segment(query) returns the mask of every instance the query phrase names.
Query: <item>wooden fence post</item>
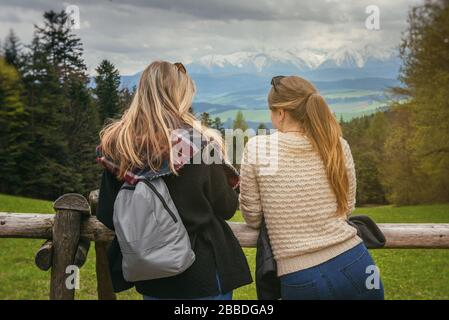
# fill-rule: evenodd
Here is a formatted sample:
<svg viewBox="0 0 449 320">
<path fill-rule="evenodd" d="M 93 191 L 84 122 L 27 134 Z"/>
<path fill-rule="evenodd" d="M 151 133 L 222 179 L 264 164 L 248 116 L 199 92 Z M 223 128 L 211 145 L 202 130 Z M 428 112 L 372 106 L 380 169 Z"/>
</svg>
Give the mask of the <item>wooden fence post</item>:
<svg viewBox="0 0 449 320">
<path fill-rule="evenodd" d="M 108 261 L 107 256 L 107 248 L 110 242 L 102 241 L 95 241 L 96 263 L 97 290 L 98 300 L 116 300 L 116 296 L 113 289 L 111 277 L 109 269 Z M 89 195 L 89 202 L 92 210 L 92 214 L 96 216 L 96 210 L 98 198 L 98 190 L 94 190 Z"/>
<path fill-rule="evenodd" d="M 75 257 L 80 237 L 81 217 L 83 215 L 90 216 L 90 208 L 86 199 L 82 196 L 78 194 L 65 194 L 58 198 L 54 203 L 54 208 L 56 212 L 52 233 L 53 247 L 50 292 L 50 300 L 74 300 L 75 288 L 67 288 L 66 281 L 68 275 L 66 272 L 68 266 L 74 265 Z"/>
</svg>

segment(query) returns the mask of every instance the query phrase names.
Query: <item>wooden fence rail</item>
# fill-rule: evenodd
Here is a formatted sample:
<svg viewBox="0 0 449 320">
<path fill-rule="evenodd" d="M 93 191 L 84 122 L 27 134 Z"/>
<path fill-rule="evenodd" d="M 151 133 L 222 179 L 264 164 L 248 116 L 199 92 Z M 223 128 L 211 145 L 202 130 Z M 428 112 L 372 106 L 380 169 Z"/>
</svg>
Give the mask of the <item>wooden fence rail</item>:
<svg viewBox="0 0 449 320">
<path fill-rule="evenodd" d="M 449 224 L 411 223 L 379 223 L 378 225 L 386 237 L 386 242 L 385 249 L 409 249 L 416 248 L 431 249 L 444 248 L 449 249 Z M 43 239 L 52 239 L 52 227 L 54 226 L 55 214 L 28 214 L 0 212 L 0 238 L 20 238 Z M 93 216 L 81 220 L 80 237 L 91 241 L 100 242 L 108 242 L 112 240 L 114 236 L 114 232 L 107 228 Z M 242 247 L 255 247 L 258 235 L 258 231 L 248 227 L 245 223 L 227 222 L 230 226 L 240 243 Z"/>
<path fill-rule="evenodd" d="M 95 212 L 98 192 L 94 191 L 89 198 L 89 202 L 79 194 L 66 194 L 55 201 L 54 206 L 56 214 L 41 214 L 0 212 L 0 238 L 19 238 L 42 239 L 46 240 L 35 256 L 36 265 L 43 270 L 47 270 L 51 267 L 50 299 L 74 299 L 74 289 L 67 289 L 65 282 L 67 277 L 66 270 L 67 266 L 75 265 L 81 267 L 85 262 L 91 241 L 95 241 L 96 255 L 97 289 L 99 299 L 115 299 L 110 279 L 106 256 L 106 250 L 108 243 L 114 238 L 114 233 L 103 225 L 91 212 Z M 429 224 L 415 223 L 411 224 L 399 223 L 385 223 L 379 225 L 386 238 L 386 244 L 384 248 L 399 248 L 403 249 L 418 248 L 432 249 L 437 248 L 449 249 L 449 224 Z M 242 223 L 228 222 L 242 247 L 255 247 L 259 231 L 253 229 Z"/>
</svg>

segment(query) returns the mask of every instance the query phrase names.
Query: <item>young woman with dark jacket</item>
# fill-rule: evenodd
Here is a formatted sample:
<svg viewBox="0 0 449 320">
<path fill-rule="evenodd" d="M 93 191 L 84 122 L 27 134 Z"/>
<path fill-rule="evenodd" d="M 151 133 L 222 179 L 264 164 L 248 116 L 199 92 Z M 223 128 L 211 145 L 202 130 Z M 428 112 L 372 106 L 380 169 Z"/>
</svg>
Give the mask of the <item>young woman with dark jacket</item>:
<svg viewBox="0 0 449 320">
<path fill-rule="evenodd" d="M 226 221 L 233 216 L 238 206 L 238 198 L 234 189 L 238 183 L 238 176 L 231 166 L 225 163 L 209 163 L 193 161 L 192 157 L 198 152 L 202 153 L 212 140 L 224 156 L 223 144 L 220 136 L 197 123 L 190 110 L 195 89 L 194 84 L 182 64 L 173 64 L 162 61 L 156 61 L 149 65 L 142 74 L 136 94 L 129 108 L 121 118 L 107 125 L 101 132 L 98 161 L 105 165 L 101 183 L 97 213 L 98 219 L 109 228 L 113 230 L 113 208 L 115 199 L 124 181 L 132 181 L 132 174 L 144 171 L 148 174 L 162 176 L 189 235 L 195 254 L 195 262 L 183 273 L 170 277 L 130 283 L 123 278 L 122 269 L 122 255 L 116 238 L 108 249 L 109 264 L 114 290 L 118 292 L 133 287 L 148 300 L 157 299 L 232 299 L 232 290 L 252 282 L 250 271 L 244 254 L 238 242 Z M 180 157 L 179 152 L 173 153 L 174 138 L 172 133 L 180 129 L 188 130 L 191 150 Z M 196 134 L 200 134 L 204 140 L 198 144 L 192 137 Z"/>
</svg>

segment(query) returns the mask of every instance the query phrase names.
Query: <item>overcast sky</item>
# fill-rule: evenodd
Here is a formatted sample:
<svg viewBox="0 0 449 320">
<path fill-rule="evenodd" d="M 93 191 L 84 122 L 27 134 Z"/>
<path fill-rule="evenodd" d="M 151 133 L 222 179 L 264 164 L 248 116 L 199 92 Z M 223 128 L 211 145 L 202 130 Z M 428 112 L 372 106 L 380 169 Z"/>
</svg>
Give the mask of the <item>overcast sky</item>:
<svg viewBox="0 0 449 320">
<path fill-rule="evenodd" d="M 59 2 L 52 0 L 0 0 L 0 38 L 4 39 L 9 29 L 13 28 L 24 43 L 28 43 L 32 37 L 34 24 L 41 24 L 43 11 L 52 9 L 61 10 L 70 5 L 78 6 L 80 13 L 80 29 L 75 31 L 81 38 L 84 45 L 86 61 L 90 71 L 104 58 L 111 60 L 123 74 L 131 74 L 141 70 L 150 62 L 156 59 L 188 62 L 208 54 L 229 54 L 237 51 L 300 48 L 319 50 L 332 50 L 343 46 L 354 47 L 361 47 L 367 44 L 384 47 L 397 47 L 401 33 L 407 26 L 406 21 L 408 9 L 422 0 L 227 0 L 107 0 Z M 365 10 L 368 5 L 377 5 L 380 11 L 380 30 L 376 31 L 368 30 L 365 26 L 365 21 L 368 15 Z"/>
</svg>

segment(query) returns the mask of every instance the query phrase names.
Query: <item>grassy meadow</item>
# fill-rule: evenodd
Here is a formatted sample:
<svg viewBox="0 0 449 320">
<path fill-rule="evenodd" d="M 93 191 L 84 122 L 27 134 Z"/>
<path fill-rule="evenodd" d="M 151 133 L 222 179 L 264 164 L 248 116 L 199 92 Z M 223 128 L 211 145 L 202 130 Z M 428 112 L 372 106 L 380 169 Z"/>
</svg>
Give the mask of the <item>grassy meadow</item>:
<svg viewBox="0 0 449 320">
<path fill-rule="evenodd" d="M 387 299 L 449 299 L 449 250 L 438 249 L 430 250 L 415 249 L 411 250 L 399 249 L 372 250 L 371 252 L 381 271 Z M 12 239 L 0 239 L 0 299 L 48 299 L 50 273 L 39 270 L 34 263 L 34 255 L 44 240 Z M 365 214 L 371 216 L 378 223 L 394 222 L 415 223 L 449 223 L 449 203 L 438 205 L 426 205 L 397 207 L 389 206 L 357 208 L 355 214 Z M 0 211 L 43 213 L 52 213 L 52 202 L 4 195 L 0 195 Z M 95 256 L 93 245 L 89 253 L 88 260 L 81 270 L 80 281 L 80 289 L 76 294 L 76 299 L 96 299 Z M 254 282 L 253 284 L 240 288 L 234 292 L 234 299 L 256 299 Z M 118 294 L 118 299 L 141 299 L 140 295 L 133 290 Z M 255 265 L 255 249 L 244 249 L 253 273 Z M 243 221 L 238 211 L 232 221 Z"/>
</svg>

